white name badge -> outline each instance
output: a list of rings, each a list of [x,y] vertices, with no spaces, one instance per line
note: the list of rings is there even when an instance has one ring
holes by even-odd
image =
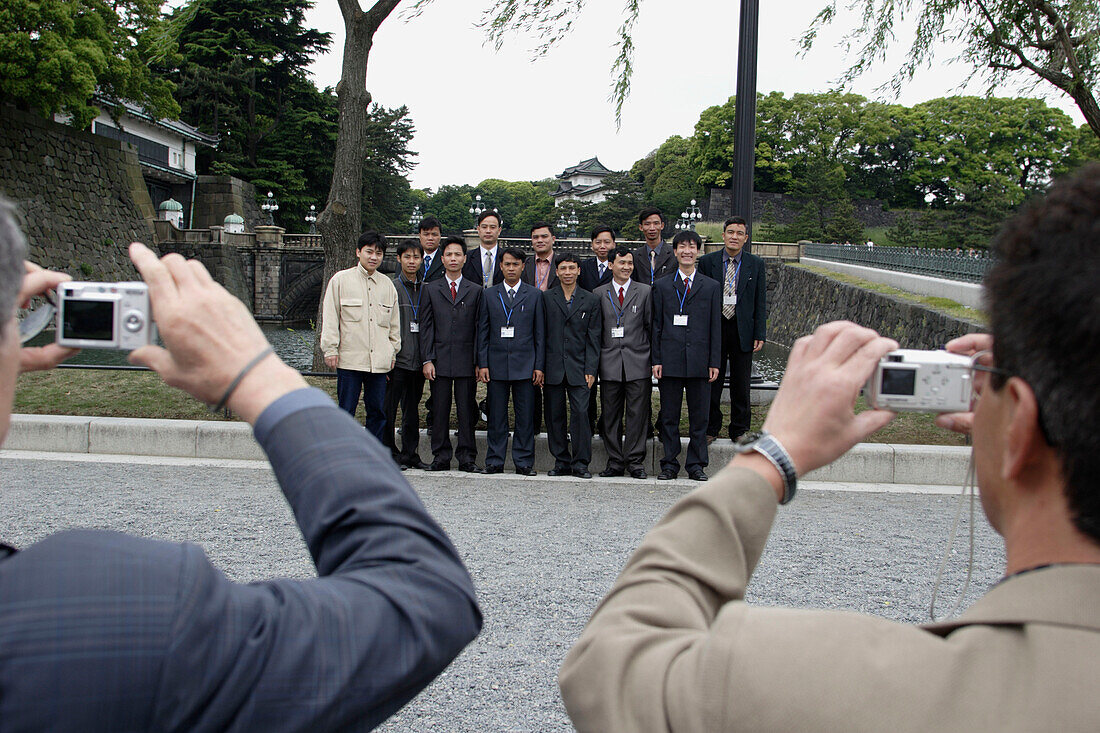
[[[500,330],[500,334],[501,338],[507,338],[509,339],[514,338],[514,333],[515,327],[509,326],[502,326]]]
[[[723,295],[723,306],[736,306],[737,301],[737,297],[734,293],[733,295]]]
[[[611,338],[624,338],[625,334],[625,327],[611,327]]]
[[[688,315],[684,314],[678,315],[673,315],[673,326],[688,326]]]
[[[419,327],[419,323],[415,321],[409,323],[410,333],[419,333],[420,329]]]

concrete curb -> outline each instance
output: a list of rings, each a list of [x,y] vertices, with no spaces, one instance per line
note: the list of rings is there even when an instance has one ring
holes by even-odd
[[[266,460],[266,456],[254,439],[249,424],[233,422],[35,415],[12,415],[10,432],[4,446],[4,450],[219,459]],[[865,443],[856,446],[834,463],[805,475],[805,480],[826,482],[958,486],[965,480],[971,449],[964,447]],[[733,458],[732,442],[721,438],[709,447],[710,474]],[[535,468],[541,472],[552,468],[554,463],[543,434],[536,438]],[[647,453],[647,468],[652,476],[659,471],[660,443],[650,440]],[[593,439],[592,469],[595,474],[605,465],[606,455],[599,437]],[[423,460],[430,461],[429,437],[422,431],[419,451]],[[486,446],[486,434],[479,430],[477,437],[479,456],[483,462]],[[688,443],[684,438],[681,459]]]

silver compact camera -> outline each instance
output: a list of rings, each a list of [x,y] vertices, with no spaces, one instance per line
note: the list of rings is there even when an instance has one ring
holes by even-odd
[[[971,357],[941,351],[929,351],[900,349],[891,352],[882,358],[863,391],[873,408],[895,411],[932,412],[936,413],[969,411],[971,401]]]
[[[152,318],[148,288],[144,282],[63,282],[57,288],[56,342],[64,347],[132,350],[155,342],[157,337],[156,328]]]

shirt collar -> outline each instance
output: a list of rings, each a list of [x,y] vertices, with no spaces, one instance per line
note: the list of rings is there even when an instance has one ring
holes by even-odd
[[[357,263],[357,268],[362,276],[369,280],[373,280],[374,276],[378,274],[377,268],[373,274],[369,274],[362,265],[361,263]]]
[[[611,284],[614,290],[617,295],[619,289],[622,288],[625,296],[625,293],[628,292],[631,281],[629,277],[624,284],[620,285],[616,280],[612,280]]]
[[[446,273],[445,277],[449,283],[454,283],[456,288],[460,286],[463,278],[461,274],[455,279],[451,281],[450,275]]]
[[[727,250],[724,247],[722,251],[723,255],[723,260],[726,264],[732,260],[735,264],[740,263],[742,254],[743,254],[743,248],[734,258],[730,258]]]

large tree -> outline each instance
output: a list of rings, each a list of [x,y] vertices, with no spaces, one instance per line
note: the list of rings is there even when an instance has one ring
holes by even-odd
[[[846,37],[847,48],[857,48],[853,63],[840,78],[845,85],[885,58],[902,21],[914,17],[912,38],[906,58],[887,86],[897,92],[923,66],[930,64],[947,40],[964,44],[960,58],[973,66],[974,74],[985,78],[991,91],[1010,79],[1029,81],[1033,86],[1046,81],[1072,98],[1096,136],[1100,138],[1100,108],[1097,101],[1097,90],[1100,86],[1100,4],[1095,0],[851,0],[849,7],[858,9],[863,22]],[[812,47],[821,28],[836,19],[837,3],[833,0],[821,10],[801,39],[804,50]]]

